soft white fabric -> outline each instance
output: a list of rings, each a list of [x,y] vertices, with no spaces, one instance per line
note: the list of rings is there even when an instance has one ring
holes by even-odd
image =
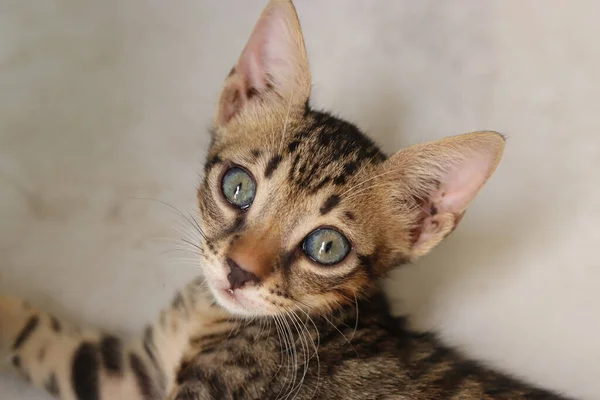
[[[298,0],[298,5],[314,76],[313,104],[333,111],[361,125],[390,153],[405,145],[479,129],[501,130],[509,138],[504,160],[455,233],[428,258],[395,274],[393,295],[399,309],[416,313],[415,326],[440,328],[443,337],[473,355],[538,382],[589,399],[600,399],[600,277],[599,234],[600,102],[600,26],[597,22],[600,5],[596,1],[532,0],[420,0]],[[178,217],[162,204],[138,198],[160,199],[193,213],[195,189],[208,140],[207,131],[222,80],[235,62],[265,2],[261,0],[131,0],[55,0],[41,1],[1,0],[0,7],[0,287],[74,319],[125,332],[136,332],[183,281],[196,274],[198,265],[178,262],[192,255],[163,251],[174,246],[160,237],[177,237]],[[2,377],[0,385],[1,399],[41,399],[23,385]]]

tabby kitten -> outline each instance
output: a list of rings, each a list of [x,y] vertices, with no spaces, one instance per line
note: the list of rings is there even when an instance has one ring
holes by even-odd
[[[294,7],[290,1],[272,0],[263,12],[239,60],[226,79],[214,121],[213,138],[198,195],[201,263],[204,279],[190,283],[139,339],[128,341],[100,332],[82,330],[13,298],[0,297],[0,354],[12,360],[13,367],[32,383],[61,399],[178,399],[548,399],[557,397],[481,367],[439,344],[431,335],[408,332],[402,320],[391,317],[378,282],[390,269],[423,256],[455,229],[470,202],[495,170],[504,148],[503,136],[492,132],[478,132],[411,147],[388,158],[353,125],[309,106],[311,79],[302,35]]]

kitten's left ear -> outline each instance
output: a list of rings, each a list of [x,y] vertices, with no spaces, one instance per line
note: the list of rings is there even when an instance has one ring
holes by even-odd
[[[242,113],[254,103],[266,102],[268,106],[282,106],[289,107],[304,106],[309,97],[311,88],[311,77],[302,33],[296,10],[290,0],[271,0],[262,13],[238,61],[227,78],[221,95],[215,120],[217,125],[224,125],[237,115]]]
[[[503,136],[494,132],[478,132],[456,136],[433,142],[410,147],[395,154],[384,165],[388,183],[386,193],[380,194],[387,198],[391,213],[390,219],[394,224],[411,228],[410,258],[416,258],[424,255],[455,229],[470,203],[497,167],[502,155],[505,142]]]

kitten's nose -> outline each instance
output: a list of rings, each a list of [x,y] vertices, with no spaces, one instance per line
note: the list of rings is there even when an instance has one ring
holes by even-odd
[[[232,259],[228,257],[227,259],[227,263],[230,269],[230,273],[227,276],[231,286],[231,289],[234,290],[242,287],[248,282],[258,282],[260,281],[259,277],[252,273],[242,268],[237,262]]]

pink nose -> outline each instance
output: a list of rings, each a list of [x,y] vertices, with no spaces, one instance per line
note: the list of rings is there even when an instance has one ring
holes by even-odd
[[[280,240],[279,236],[275,230],[271,229],[266,231],[256,230],[249,231],[233,243],[229,249],[226,256],[226,263],[229,268],[228,279],[232,289],[240,288],[250,282],[257,283],[265,279],[273,270],[274,265],[280,252]]]

